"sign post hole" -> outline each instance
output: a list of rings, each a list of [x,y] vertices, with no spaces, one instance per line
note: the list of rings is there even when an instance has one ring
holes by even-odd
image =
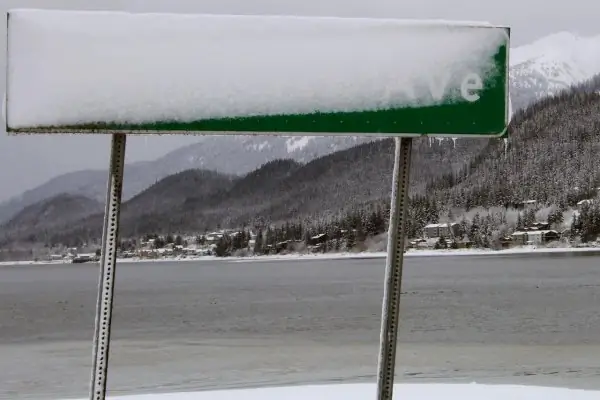
[[[7,134],[111,134],[112,141],[103,235],[90,400],[105,400],[125,147],[126,134],[340,135],[396,138],[396,145],[378,371],[378,400],[391,400],[393,390],[412,141],[415,136],[503,138],[508,126],[508,77],[509,29],[484,23],[324,17],[143,14],[108,12],[20,9],[7,12],[7,84],[4,112]]]

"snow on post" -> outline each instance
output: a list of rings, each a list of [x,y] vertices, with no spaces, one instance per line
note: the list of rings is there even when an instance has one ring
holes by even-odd
[[[205,133],[216,132],[330,134],[501,136],[505,131],[507,119],[509,29],[486,24],[434,21],[317,17],[157,14],[19,9],[7,13],[8,35],[6,120],[8,133],[76,133]]]

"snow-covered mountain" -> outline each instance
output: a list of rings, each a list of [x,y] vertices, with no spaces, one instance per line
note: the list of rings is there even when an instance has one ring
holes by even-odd
[[[350,137],[315,137],[227,136],[206,136],[198,138],[198,143],[177,149],[154,161],[126,164],[123,194],[124,200],[131,198],[164,177],[188,169],[208,169],[228,174],[241,175],[247,173],[274,159],[290,158],[300,162],[308,162],[315,158],[373,140],[372,138]],[[0,204],[0,224],[8,220],[26,207],[46,199],[65,193],[84,196],[94,200],[104,201],[106,186],[107,172],[102,170],[85,170],[60,175],[37,187]]]
[[[315,137],[208,136],[197,139],[199,143],[178,149],[154,161],[127,165],[125,175],[124,198],[128,199],[164,177],[183,170],[194,168],[204,168],[232,174],[244,174],[269,161],[280,158],[291,158],[297,161],[306,162],[323,155],[372,140],[368,138],[338,137]],[[583,38],[565,31],[545,37],[525,46],[513,48],[510,57],[511,99],[513,111],[522,108],[536,100],[586,80],[600,72],[600,36]],[[106,171],[76,171],[59,176],[40,186],[8,201],[0,204],[0,224],[24,208],[39,201],[64,193],[83,195],[92,199],[104,201],[106,182]]]
[[[573,85],[589,79],[600,72],[600,36],[590,37],[582,37],[569,32],[560,32],[535,41],[530,44],[513,48],[510,55],[511,100],[514,110],[525,107],[535,100],[554,94]]]

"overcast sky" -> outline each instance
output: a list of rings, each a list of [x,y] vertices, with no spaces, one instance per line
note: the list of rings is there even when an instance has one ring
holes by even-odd
[[[2,13],[11,8],[113,9],[136,11],[190,12],[252,14],[280,14],[435,19],[482,20],[512,27],[512,46],[528,43],[543,36],[565,30],[584,35],[600,34],[598,19],[600,12],[600,0],[366,0],[1,0],[0,7]],[[107,166],[109,137],[54,136],[8,137],[4,131],[4,121],[0,130],[0,193],[0,201],[36,186],[59,174],[80,169],[101,168]],[[154,159],[177,147],[198,140],[193,137],[174,136],[170,137],[138,137],[128,141],[127,162]],[[0,72],[5,70],[5,43],[6,27],[1,25]],[[0,94],[5,92],[5,73],[0,73]]]

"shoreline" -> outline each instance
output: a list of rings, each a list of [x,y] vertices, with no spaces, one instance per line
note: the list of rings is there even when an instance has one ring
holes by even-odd
[[[344,259],[373,259],[380,258],[384,259],[388,256],[386,252],[342,252],[338,253],[320,253],[273,255],[267,255],[240,257],[226,257],[206,256],[181,258],[177,257],[154,259],[128,258],[118,258],[117,263],[142,263],[177,262],[220,261],[241,263],[246,262],[281,261],[339,260]],[[565,254],[574,253],[600,253],[600,247],[581,247],[575,248],[571,247],[557,248],[527,248],[523,247],[503,250],[477,249],[420,250],[408,249],[404,255],[406,257],[432,257],[455,256],[497,256],[520,255]],[[64,260],[54,260],[52,261],[6,261],[0,262],[0,266],[39,265],[66,264]]]

